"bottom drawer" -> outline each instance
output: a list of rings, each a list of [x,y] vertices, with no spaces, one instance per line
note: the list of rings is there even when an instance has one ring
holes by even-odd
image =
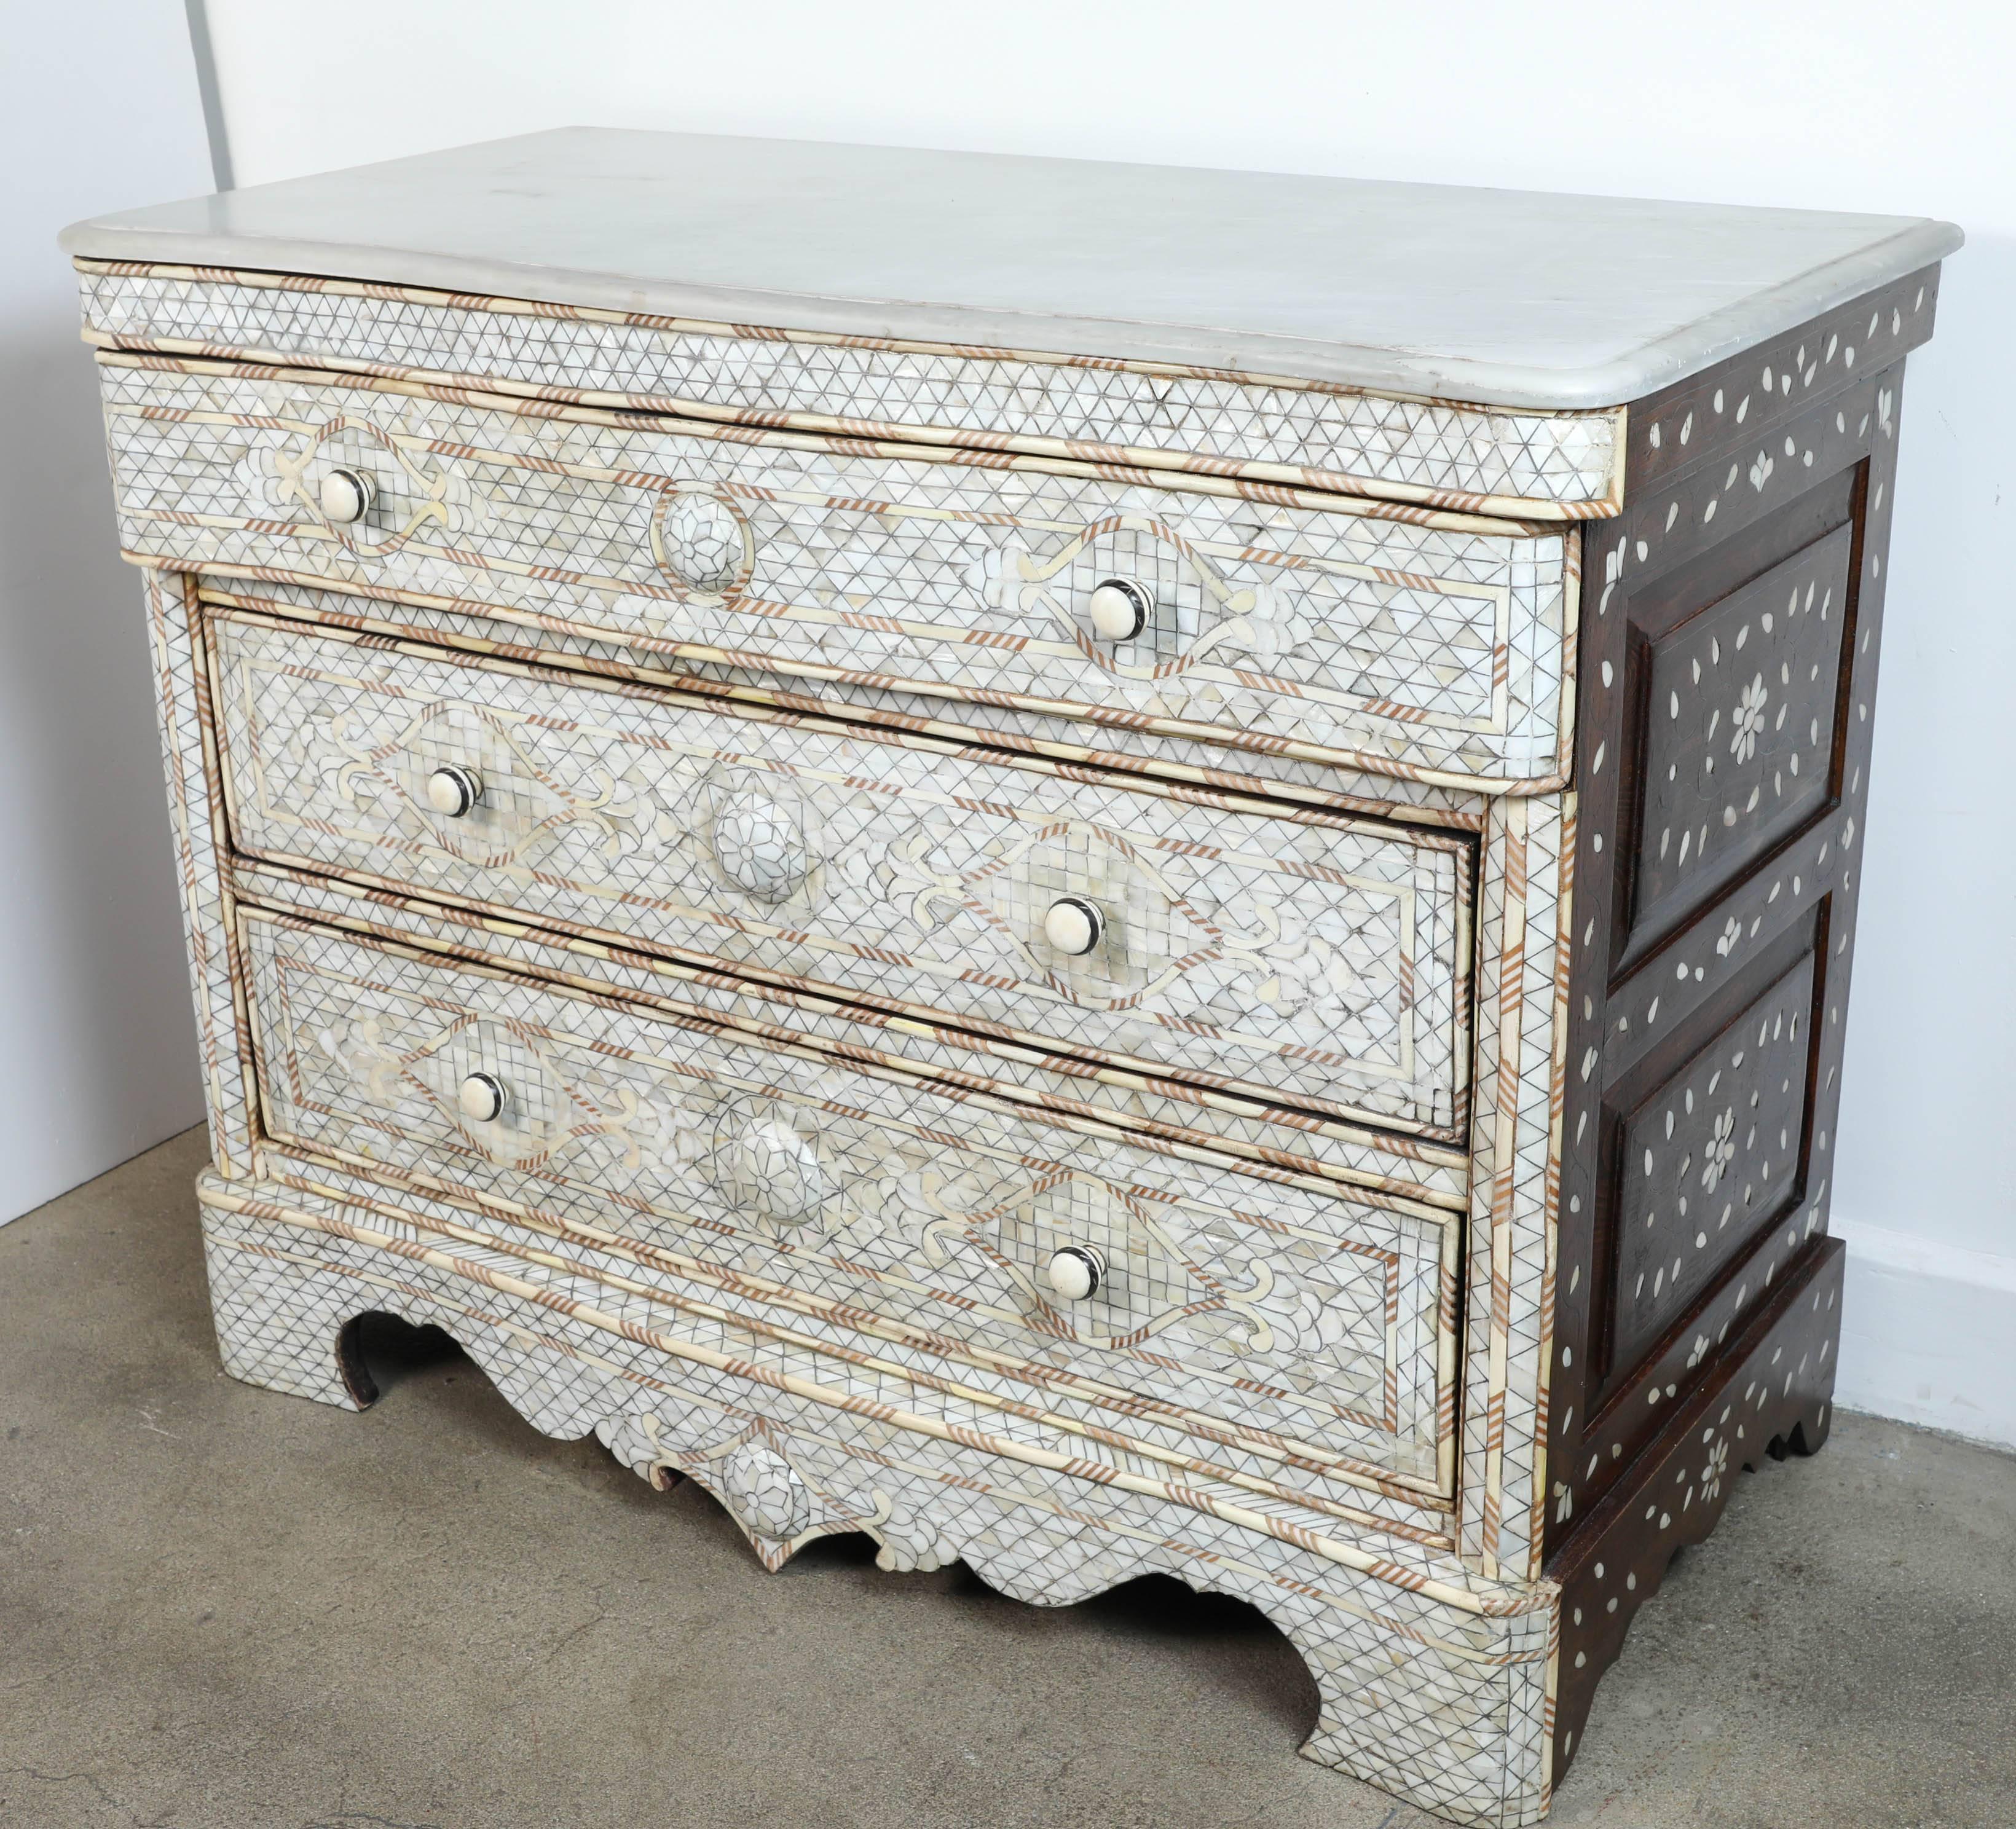
[[[274,1140],[471,1196],[511,1201],[538,1222],[613,1233],[670,1251],[731,1283],[738,1300],[808,1298],[835,1340],[886,1327],[941,1350],[956,1374],[962,1352],[1026,1366],[1042,1382],[1082,1378],[1124,1410],[1130,1395],[1352,1476],[1445,1494],[1452,1472],[1455,1221],[1427,1209],[1255,1176],[1128,1136],[1046,1124],[986,1096],[820,1051],[765,1044],[689,1007],[589,993],[466,960],[449,960],[256,909],[242,913],[264,1125]],[[1067,1248],[1093,1254],[1104,1273],[1090,1294],[1068,1300],[1052,1285],[1051,1258]]]

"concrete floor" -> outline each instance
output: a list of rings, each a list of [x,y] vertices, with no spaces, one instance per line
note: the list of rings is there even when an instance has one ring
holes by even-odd
[[[860,1538],[821,1544],[767,1576],[722,1513],[690,1485],[658,1495],[593,1443],[547,1441],[518,1420],[466,1360],[387,1343],[380,1406],[360,1417],[238,1385],[218,1370],[207,1318],[191,1186],[204,1145],[189,1132],[0,1232],[0,1824],[55,1829],[627,1829],[627,1825],[1082,1826],[1082,1829],[1419,1829],[1431,1820],[1295,1755],[1315,1695],[1293,1650],[1253,1611],[1154,1579],[1056,1612],[1004,1600],[958,1568],[930,1575],[884,1575]],[[1624,1829],[2006,1829],[2016,1821],[2016,1460],[1900,1426],[1844,1416],[1826,1453],[1746,1478],[1717,1536],[1683,1557],[1611,1675],[1552,1821]]]

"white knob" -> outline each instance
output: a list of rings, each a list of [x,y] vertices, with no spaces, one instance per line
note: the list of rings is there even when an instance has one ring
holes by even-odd
[[[797,1226],[816,1221],[834,1190],[832,1179],[820,1161],[815,1142],[797,1132],[788,1122],[774,1119],[754,1125],[737,1140],[742,1200],[760,1215],[780,1224]]]
[[[319,497],[322,515],[333,524],[350,524],[361,520],[369,510],[375,499],[375,487],[369,477],[359,472],[345,469],[334,469],[326,474],[320,483]]]
[[[1132,639],[1146,627],[1154,607],[1153,598],[1145,588],[1132,580],[1108,578],[1095,586],[1088,601],[1088,614],[1096,632],[1105,639],[1115,642]]]
[[[459,1104],[463,1115],[477,1122],[492,1122],[502,1115],[507,1098],[505,1086],[497,1078],[487,1073],[476,1072],[464,1078],[459,1088]]]
[[[1103,939],[1107,923],[1103,913],[1089,901],[1069,895],[1054,902],[1043,917],[1044,937],[1053,948],[1069,956],[1079,956],[1091,953]]]
[[[1051,1255],[1047,1266],[1047,1280],[1053,1293],[1066,1301],[1085,1301],[1096,1294],[1106,1280],[1107,1266],[1104,1255],[1095,1247],[1074,1245],[1060,1248]]]
[[[445,765],[433,771],[427,777],[425,789],[427,801],[431,809],[446,816],[457,818],[466,816],[482,798],[484,790],[481,779],[473,770],[459,765]]]

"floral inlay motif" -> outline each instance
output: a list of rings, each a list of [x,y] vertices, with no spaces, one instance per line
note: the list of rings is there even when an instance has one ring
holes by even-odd
[[[1744,688],[1732,716],[1732,734],[1730,749],[1738,763],[1748,763],[1756,751],[1758,734],[1763,725],[1766,707],[1769,696],[1761,672]]]
[[[1711,1136],[1705,1150],[1701,1184],[1705,1191],[1712,1191],[1720,1183],[1734,1156],[1733,1133],[1736,1118],[1733,1109],[1726,1109],[1715,1121]]]
[[[1704,1500],[1711,1500],[1719,1496],[1726,1474],[1730,1460],[1730,1446],[1726,1437],[1717,1435],[1708,1451],[1707,1460],[1700,1475],[1700,1489]]]
[[[804,1226],[815,1220],[836,1190],[819,1159],[815,1136],[805,1135],[787,1118],[773,1117],[754,1123],[727,1143],[729,1185],[740,1203],[780,1225]]]
[[[725,795],[715,815],[712,830],[713,849],[722,871],[740,888],[762,902],[776,904],[788,898],[804,882],[817,862],[795,808],[783,804],[760,782],[750,783]]]
[[[812,1519],[812,1497],[790,1464],[764,1442],[753,1438],[743,1441],[714,1463],[721,1496],[741,1522],[763,1536],[787,1540],[805,1529]]]

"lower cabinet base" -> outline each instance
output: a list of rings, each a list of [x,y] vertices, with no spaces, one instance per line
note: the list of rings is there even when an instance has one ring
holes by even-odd
[[[1578,1748],[1598,1680],[1620,1654],[1631,1620],[1658,1589],[1676,1552],[1709,1536],[1733,1497],[1738,1474],[1793,1453],[1813,1454],[1823,1444],[1831,1425],[1845,1249],[1838,1240],[1812,1239],[1770,1296],[1691,1391],[1679,1397],[1662,1432],[1633,1462],[1630,1473],[1574,1531],[1547,1564],[1546,1574],[1558,1590],[1561,1650],[1553,1698],[1553,1772],[1557,1782]]]
[[[1511,1829],[1543,1818],[1553,1777],[1574,1748],[1557,1716],[1557,1673],[1579,1727],[1596,1676],[1620,1648],[1629,1610],[1597,1632],[1568,1622],[1564,1586],[1588,1609],[1602,1606],[1593,1557],[1577,1558],[1562,1580],[1454,1589],[1398,1567],[1347,1566],[1306,1528],[1277,1535],[1213,1514],[1207,1491],[1157,1498],[1114,1484],[1110,1464],[1089,1457],[1056,1467],[1004,1455],[998,1417],[920,1434],[895,1389],[886,1402],[819,1401],[772,1370],[718,1353],[712,1364],[667,1350],[646,1298],[389,1219],[380,1201],[360,1213],[329,1194],[205,1174],[199,1185],[214,1316],[225,1370],[248,1383],[355,1410],[376,1396],[354,1346],[358,1318],[382,1312],[449,1333],[528,1422],[556,1438],[596,1437],[654,1485],[694,1478],[724,1507],[772,1570],[815,1537],[859,1531],[877,1540],[885,1569],[930,1569],[961,1560],[995,1590],[1034,1604],[1066,1605],[1150,1572],[1255,1604],[1294,1643],[1316,1680],[1321,1712],[1302,1752],[1454,1823]],[[1784,1291],[1712,1385],[1739,1389],[1747,1362],[1785,1356],[1784,1329],[1822,1305],[1836,1323],[1839,1251],[1834,1247]],[[1749,1395],[1750,1432],[1726,1457],[1708,1442],[1705,1466],[1728,1471],[1691,1501],[1705,1526],[1719,1510],[1737,1464],[1786,1432],[1780,1412],[1793,1395],[1825,1405],[1811,1346],[1792,1383]],[[1595,1523],[1619,1545],[1627,1533],[1622,1504]],[[1649,1594],[1670,1547],[1640,1584]],[[1824,1415],[1804,1419],[1815,1444]]]

